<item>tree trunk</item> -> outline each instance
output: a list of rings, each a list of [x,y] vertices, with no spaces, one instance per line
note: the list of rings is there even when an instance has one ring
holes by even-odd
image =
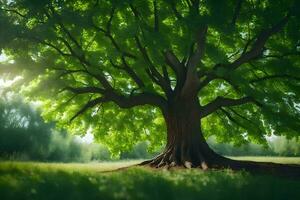
[[[178,98],[170,102],[167,110],[165,111],[164,116],[166,122],[167,128],[167,142],[164,152],[157,156],[157,157],[146,163],[150,163],[151,166],[161,167],[165,166],[169,167],[178,166],[183,166],[188,168],[195,167],[200,167],[204,169],[213,166],[216,161],[223,158],[211,150],[205,140],[201,131],[200,116],[200,107],[199,102],[197,97],[188,99]]]

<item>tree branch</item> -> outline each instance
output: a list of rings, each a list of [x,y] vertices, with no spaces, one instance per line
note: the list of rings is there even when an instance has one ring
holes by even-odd
[[[153,27],[152,27],[149,25],[143,20],[141,15],[138,11],[133,5],[133,4],[130,3],[129,5],[132,12],[137,22],[142,22],[147,31],[153,32],[151,31],[153,31]]]
[[[239,117],[248,122],[257,128],[261,131],[259,127],[260,126],[256,124],[252,121],[244,116],[233,109],[229,107],[229,110]]]
[[[166,79],[164,79],[164,78],[157,70],[150,59],[145,47],[143,47],[138,37],[139,36],[135,36],[135,40],[138,48],[142,55],[149,68],[149,72],[147,72],[151,79],[155,78],[158,82],[158,85],[162,88],[166,95],[170,95],[172,91],[170,84],[169,85]]]
[[[76,54],[74,50],[72,48],[70,44],[64,38],[60,37],[57,39],[59,39],[63,42],[70,52],[72,56],[78,60],[81,64],[86,72],[86,73],[95,78],[107,89],[112,89],[112,87],[109,82],[105,77],[103,73],[99,71],[98,74],[91,73],[88,69],[87,66],[92,67],[91,65],[86,59],[84,54],[80,55]]]
[[[261,106],[260,104],[251,97],[245,97],[238,99],[232,99],[221,97],[217,97],[215,100],[209,103],[201,108],[201,118],[205,117],[214,112],[222,107],[226,107],[235,106],[241,105],[249,103],[254,103],[257,105]]]
[[[76,45],[78,49],[83,50],[81,46],[77,40],[72,35],[69,31],[60,20],[59,23],[59,24],[64,32],[65,32],[71,41]]]
[[[175,91],[176,93],[179,89],[180,88],[184,87],[183,86],[186,74],[186,70],[184,66],[184,64],[182,64],[172,51],[167,51],[164,53],[165,61],[167,64],[174,72],[176,76],[176,82]]]
[[[205,43],[207,32],[208,26],[206,25],[199,29],[199,30],[196,34],[196,42],[197,46],[196,51],[192,53],[192,54],[188,60],[187,65],[188,71],[193,71],[199,63],[200,62],[202,57],[204,54]]]
[[[264,30],[257,36],[256,40],[249,51],[244,53],[236,60],[232,63],[230,65],[230,69],[232,70],[237,68],[241,65],[259,56],[262,52],[265,44],[269,38],[273,35],[277,33],[285,26],[288,21],[290,17],[290,15],[286,15],[283,19],[276,24],[271,27],[271,28]]]
[[[295,80],[300,81],[300,77],[298,77],[291,75],[286,74],[283,74],[279,75],[272,75],[266,76],[253,80],[250,81],[250,83],[255,83],[267,80],[274,79],[289,79],[287,80],[291,79]]]
[[[23,18],[27,18],[27,16],[26,15],[19,12],[17,10],[11,9],[0,8],[0,10],[6,11],[7,12],[11,12],[16,14]]]
[[[112,35],[110,31],[110,28],[111,25],[107,26],[109,29],[109,30],[106,30],[100,27],[99,27],[92,22],[92,27],[96,30],[103,33],[105,37],[107,37],[111,42],[117,51],[121,53],[123,57],[124,56],[129,57],[135,59],[136,59],[136,56],[131,53],[121,49],[120,45],[118,43]]]
[[[231,22],[233,26],[235,24],[240,13],[241,8],[243,1],[244,0],[237,0],[237,2],[234,12],[233,17]]]
[[[103,97],[98,97],[98,98],[88,101],[72,118],[71,116],[70,122],[71,122],[80,115],[82,114],[90,108],[94,107],[95,106],[100,103],[107,102],[108,100],[107,98]]]
[[[153,105],[158,107],[165,111],[166,107],[166,100],[162,97],[161,96],[150,93],[148,93],[144,92],[144,93],[137,94],[126,97],[115,93],[113,94],[109,94],[108,97],[120,107],[123,108],[129,108],[142,105]]]
[[[140,105],[148,105],[146,104],[157,106],[164,110],[166,109],[166,100],[161,96],[157,94],[145,92],[137,94],[131,93],[130,96],[127,96],[114,89],[106,78],[104,72],[100,70],[96,72],[89,71],[91,68],[95,68],[87,59],[85,55],[81,45],[69,31],[65,26],[61,20],[59,24],[62,30],[68,38],[60,37],[58,38],[63,44],[70,52],[70,54],[64,52],[58,47],[50,43],[47,43],[47,45],[56,50],[60,55],[65,56],[69,56],[73,57],[78,60],[85,69],[79,71],[86,73],[92,77],[96,78],[101,84],[103,88],[95,87],[72,87],[68,86],[62,90],[65,91],[69,91],[77,95],[78,94],[92,93],[93,94],[101,94],[101,97],[96,98],[92,100],[91,99],[72,117],[70,121],[74,120],[78,116],[83,113],[88,109],[100,103],[107,102],[111,101],[115,103],[119,106],[123,108],[129,108]],[[130,57],[128,53],[122,51],[122,60],[123,66],[132,77],[136,81],[139,86],[143,87],[144,83],[138,76],[130,67],[126,61],[125,56]],[[99,31],[103,32],[105,36],[109,37],[112,42],[116,45],[115,48],[119,47],[110,33],[109,35],[106,33],[110,32],[110,25],[107,26],[108,31],[102,29],[97,27]],[[154,65],[152,69],[151,73],[157,73],[156,76],[158,76],[161,83],[164,79],[154,67]],[[111,15],[108,24],[111,24],[112,20],[112,13]],[[79,54],[76,50],[76,46],[80,50],[81,50]],[[78,70],[71,70],[70,73],[74,73]],[[39,42],[44,42],[43,45],[46,42],[39,40]],[[49,14],[48,17],[52,17]],[[53,11],[54,14],[54,8]]]
[[[206,25],[201,28],[200,29],[196,35],[196,40],[197,46],[195,52],[192,52],[192,53],[189,58],[186,65],[187,69],[186,78],[185,77],[185,82],[182,89],[181,95],[184,96],[192,94],[197,93],[199,85],[199,80],[197,72],[197,65],[202,62],[201,61],[202,56],[203,58],[206,39],[207,32],[208,26]]]
[[[68,42],[64,38],[60,37],[57,38],[60,40],[61,40],[70,52],[71,54],[66,53],[60,50],[60,48],[48,42],[47,42],[35,37],[29,39],[33,39],[38,42],[42,44],[44,44],[54,49],[62,56],[69,57],[71,56],[78,60],[80,62],[84,69],[82,70],[74,70],[80,72],[78,71],[84,72],[89,75],[97,79],[104,87],[108,89],[112,89],[111,85],[110,84],[102,73],[99,72],[98,74],[91,73],[87,68],[86,66],[91,66],[91,64],[86,60],[84,55],[77,55]],[[68,71],[70,72],[65,72],[68,73],[74,73],[74,71]],[[52,68],[55,70],[58,70],[54,68]]]
[[[115,11],[116,8],[113,6],[111,10],[109,19],[107,23],[106,29],[109,34],[111,33],[111,27],[113,18]]]
[[[76,87],[78,88],[68,86],[62,89],[62,91],[65,91],[66,90],[71,92],[75,94],[79,94],[92,93],[104,94],[105,93],[105,89],[100,88],[96,87]]]
[[[140,88],[146,87],[145,86],[145,85],[143,81],[134,70],[130,67],[126,61],[125,57],[123,55],[122,60],[123,64],[125,69],[127,72],[132,78]]]
[[[51,43],[40,39],[36,37],[33,37],[32,39],[40,43],[52,48],[56,51],[62,56],[72,56],[71,54],[63,52],[60,48]]]
[[[170,84],[170,79],[169,74],[167,70],[167,66],[166,65],[162,65],[163,77],[166,81],[169,86]]]
[[[199,8],[200,2],[200,0],[191,0],[191,4],[192,2],[191,6],[192,4],[191,8],[196,15],[198,15]]]
[[[159,32],[159,20],[158,11],[157,0],[153,0],[154,14],[154,30],[155,32]]]
[[[247,129],[247,127],[246,127],[237,120],[233,118],[233,116],[228,112],[224,109],[220,108],[220,109],[225,115],[229,120],[241,127],[245,129],[246,131]]]
[[[143,81],[137,74],[128,64],[125,59],[123,55],[122,59],[121,57],[122,63],[124,65],[120,66],[114,63],[110,60],[111,65],[116,68],[124,71],[130,76],[137,85],[141,88],[145,87],[145,85]]]
[[[58,77],[58,78],[68,75],[73,75],[75,73],[85,73],[86,75],[86,70],[73,70],[61,69],[49,68],[51,69],[63,71],[63,73],[61,73]]]
[[[60,27],[63,31],[68,37],[76,46],[78,49],[83,50],[81,46],[74,36],[73,36],[63,23],[60,15],[56,13],[56,12],[52,5],[50,3],[49,7],[52,13],[53,17],[57,19],[57,22]],[[48,16],[49,19],[50,17],[51,16],[47,13],[44,13]]]
[[[119,107],[124,108],[131,108],[136,106],[145,105],[151,105],[156,106],[160,108],[164,111],[165,111],[167,106],[166,101],[163,97],[150,93],[146,93],[146,92],[138,94],[132,94],[128,96],[121,95],[112,90],[106,90],[101,88],[93,87],[82,87],[78,88],[70,87],[66,87],[61,91],[69,91],[75,94],[84,94],[88,93],[101,94],[102,96],[93,100],[90,101],[83,107],[72,117],[70,121],[74,120],[76,117],[83,113],[88,109],[91,108],[100,103],[108,102],[112,102],[116,103]]]
[[[177,19],[180,20],[183,18],[181,14],[180,14],[176,8],[176,2],[173,0],[170,2],[171,8],[172,10]]]
[[[117,104],[119,107],[124,108],[131,108],[136,106],[147,105],[147,104],[156,106],[162,109],[163,113],[165,111],[167,106],[166,103],[165,99],[158,95],[156,95],[149,93],[142,93],[125,97],[127,96],[120,95],[112,91],[105,91],[105,92],[102,97],[99,97],[93,100],[88,101],[71,119],[70,121],[72,121],[77,117],[82,114],[87,110],[95,106],[100,103],[110,102],[111,101]],[[87,92],[96,90],[95,89],[95,88],[67,88],[70,89],[76,93]],[[96,89],[97,91],[100,88]]]
[[[261,55],[262,51],[263,53],[264,46],[268,39],[273,35],[279,32],[287,23],[290,17],[289,13],[280,21],[276,24],[271,27],[271,28],[261,31],[261,33],[255,38],[248,40],[240,57],[236,60],[229,64],[216,64],[213,68],[211,72],[207,74],[205,79],[200,82],[199,85],[198,91],[204,87],[208,84],[213,80],[217,78],[221,78],[223,77],[218,77],[215,73],[216,70],[221,67],[229,71],[234,70],[240,66],[245,63],[247,63]],[[249,45],[251,41],[254,41],[255,39],[255,41],[250,50],[248,52],[247,50]]]
[[[172,51],[166,51],[164,54],[166,62],[171,68],[175,73],[178,78],[179,78],[182,73],[184,69],[184,66],[183,65]]]

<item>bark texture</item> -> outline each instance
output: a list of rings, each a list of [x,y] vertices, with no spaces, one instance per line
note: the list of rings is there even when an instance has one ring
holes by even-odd
[[[203,169],[207,169],[208,167],[213,165],[214,161],[222,158],[211,150],[205,140],[201,131],[200,124],[201,119],[200,107],[198,99],[196,97],[187,99],[183,98],[178,98],[174,101],[170,102],[168,108],[164,114],[164,116],[167,126],[167,143],[165,148],[163,152],[155,158],[149,161],[147,161],[143,164],[149,164],[156,167],[163,167],[165,166],[170,167],[179,166],[183,166],[187,168],[195,167],[199,167]]]

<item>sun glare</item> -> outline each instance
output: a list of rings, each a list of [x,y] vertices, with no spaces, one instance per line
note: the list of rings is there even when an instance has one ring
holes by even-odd
[[[89,144],[93,143],[94,139],[94,137],[92,133],[91,134],[91,130],[90,128],[84,136],[77,136],[76,138],[81,142]]]
[[[8,57],[2,52],[1,51],[0,58],[0,62],[4,62],[8,60]]]
[[[5,80],[0,77],[0,89],[3,88],[10,87],[16,82],[21,79],[23,78],[20,76],[18,76],[13,79],[9,80]]]

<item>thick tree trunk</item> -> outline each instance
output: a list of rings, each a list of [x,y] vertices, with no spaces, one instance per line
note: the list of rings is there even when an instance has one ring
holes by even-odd
[[[152,160],[148,162],[152,166],[161,167],[166,166],[170,167],[177,166],[183,166],[188,168],[195,167],[200,167],[204,169],[213,166],[216,161],[222,159],[222,157],[213,152],[209,147],[205,140],[201,131],[200,117],[201,115],[199,102],[197,97],[193,98],[185,99],[178,99],[170,102],[167,110],[164,114],[165,121],[167,126],[167,143],[165,149],[162,154],[161,154]]]

